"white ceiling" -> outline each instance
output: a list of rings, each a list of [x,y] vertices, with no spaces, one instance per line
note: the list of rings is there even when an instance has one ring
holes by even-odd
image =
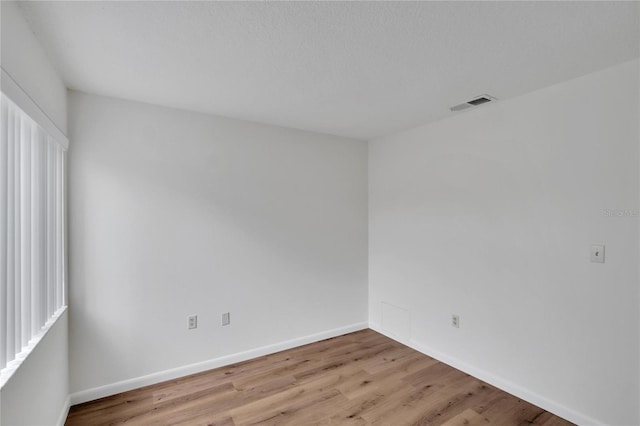
[[[278,125],[368,140],[451,115],[448,108],[483,92],[505,99],[638,57],[640,52],[640,16],[638,2],[186,2],[44,2],[21,2],[22,11],[68,87],[81,91]]]

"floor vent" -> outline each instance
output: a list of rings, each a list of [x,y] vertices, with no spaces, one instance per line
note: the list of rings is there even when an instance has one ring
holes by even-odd
[[[484,94],[474,98],[468,101],[454,106],[449,109],[453,112],[459,111],[476,106],[491,102],[496,100],[496,98],[492,96]]]

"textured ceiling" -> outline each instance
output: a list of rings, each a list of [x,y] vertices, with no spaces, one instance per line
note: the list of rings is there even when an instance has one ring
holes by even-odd
[[[381,136],[451,115],[448,108],[483,92],[505,99],[638,57],[640,40],[638,2],[180,2],[21,2],[22,11],[68,87],[82,91],[254,121],[362,139]]]

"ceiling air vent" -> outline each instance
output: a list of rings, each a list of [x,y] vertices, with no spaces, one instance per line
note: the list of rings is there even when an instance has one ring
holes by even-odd
[[[491,102],[496,100],[496,98],[492,96],[484,94],[474,98],[466,102],[456,105],[449,109],[453,112],[460,111],[465,109]]]

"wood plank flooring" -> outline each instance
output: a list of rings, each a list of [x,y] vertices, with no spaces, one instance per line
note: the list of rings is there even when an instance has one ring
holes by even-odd
[[[259,425],[383,425],[388,426],[421,425],[469,426],[480,425],[533,425],[556,426],[572,424],[537,407],[370,330],[364,330],[237,364],[146,387],[72,407],[65,425],[199,425],[222,426]]]

